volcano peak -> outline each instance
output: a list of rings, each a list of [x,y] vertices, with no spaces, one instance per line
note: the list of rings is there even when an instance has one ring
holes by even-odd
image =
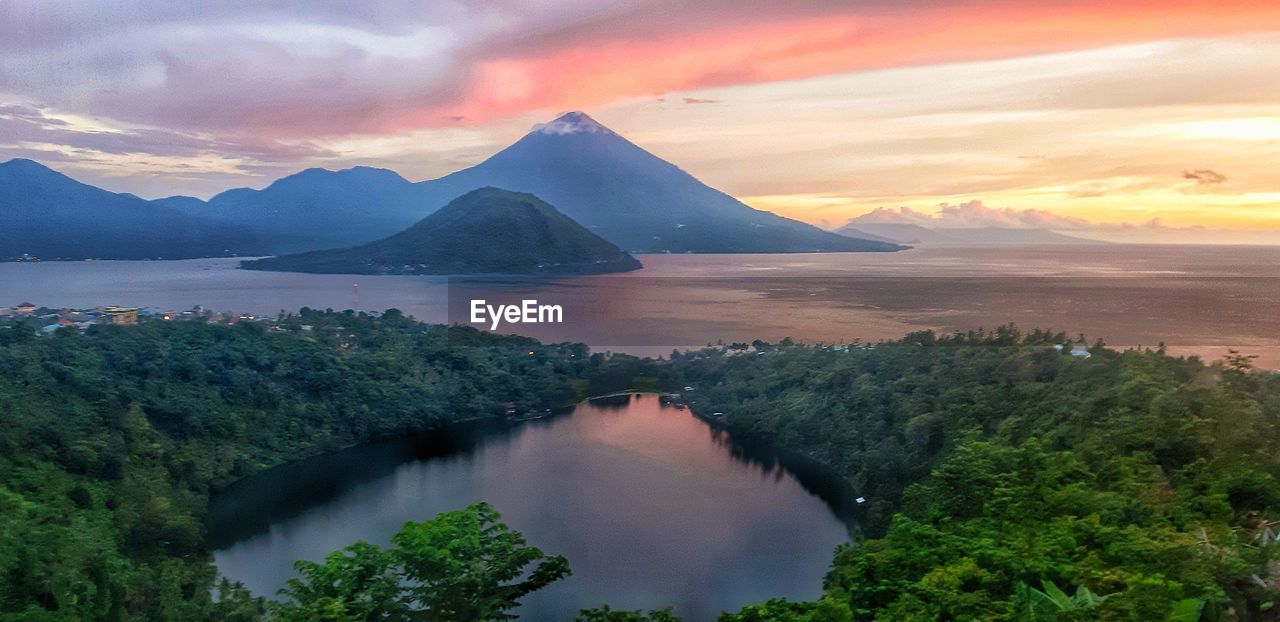
[[[562,135],[586,133],[591,134],[615,134],[613,132],[582,111],[571,111],[561,115],[549,123],[536,124],[529,133],[535,133],[553,135]]]

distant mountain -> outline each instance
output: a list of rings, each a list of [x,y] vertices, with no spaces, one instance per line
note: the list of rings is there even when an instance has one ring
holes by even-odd
[[[852,222],[836,230],[838,234],[859,237],[866,234],[871,234],[900,243],[916,246],[933,246],[959,242],[958,238],[951,238],[940,231],[913,224],[891,224],[860,222]]]
[[[156,202],[190,214],[208,217],[249,228],[271,240],[274,252],[290,252],[351,246],[388,236],[413,224],[441,204],[427,204],[421,189],[391,170],[367,167],[356,167],[337,171],[313,168],[279,179],[261,190],[242,188],[225,191],[205,202],[189,197],[170,197]]]
[[[901,247],[884,241],[848,238],[747,206],[634,145],[581,112],[572,112],[539,126],[512,145],[479,164],[442,178],[411,184],[392,171],[360,167],[334,172],[315,168],[280,180],[262,190],[236,189],[217,195],[204,206],[182,207],[190,213],[207,214],[272,235],[285,251],[350,246],[380,238],[405,228],[454,198],[475,189],[490,186],[536,194],[597,234],[627,250],[650,252],[755,252],[894,251]]]
[[[897,244],[901,242],[897,240],[882,236],[873,234],[850,225],[846,225],[835,232],[839,234],[847,237],[870,240]]]
[[[929,228],[914,224],[860,222],[854,221],[835,232],[857,238],[859,233],[868,233],[900,243],[925,247],[974,247],[1040,245],[1078,245],[1107,244],[1099,241],[1075,237],[1044,229],[1023,229],[990,227],[972,228]]]
[[[207,206],[207,203],[199,198],[181,195],[152,200],[152,203],[166,207],[203,216],[208,214],[202,214]]]
[[[259,255],[265,253],[266,245],[246,229],[192,215],[127,194],[113,193],[75,180],[31,160],[15,159],[0,164],[0,260],[29,255],[43,259],[176,259],[236,255]]]
[[[1095,245],[1107,243],[1067,235],[1046,229],[1020,229],[984,227],[980,228],[946,229],[942,231],[946,236],[959,239],[967,245],[988,246],[1036,245]]]
[[[769,252],[894,251],[902,247],[874,240],[855,240],[824,231],[810,225],[751,208],[731,196],[707,186],[684,171],[638,147],[581,112],[570,112],[547,124],[539,125],[517,142],[475,166],[420,185],[427,191],[427,203],[438,203],[478,187],[493,186],[532,193],[553,204],[582,225],[624,249],[643,252]]]
[[[627,271],[641,268],[639,262],[616,246],[589,231],[534,195],[489,187],[470,191],[406,230],[386,238],[348,249],[324,250],[243,262],[245,269],[348,274],[583,274]]]

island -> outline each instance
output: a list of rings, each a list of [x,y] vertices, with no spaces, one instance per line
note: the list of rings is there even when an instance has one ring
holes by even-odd
[[[630,271],[642,267],[638,260],[558,211],[555,207],[533,195],[486,186],[464,194],[404,231],[385,238],[350,248],[306,252],[241,262],[243,269],[334,274],[418,274],[431,275],[454,274],[596,274]]]

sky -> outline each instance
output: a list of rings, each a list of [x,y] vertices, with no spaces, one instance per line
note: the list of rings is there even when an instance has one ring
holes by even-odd
[[[6,0],[0,2],[0,159],[32,158],[88,183],[149,198],[180,194],[204,197],[235,186],[260,187],[306,167],[383,166],[419,181],[475,164],[561,112],[580,109],[650,151],[755,207],[832,228],[860,215],[943,226],[979,222],[1053,222],[1061,228],[1139,234],[1277,230],[1280,224],[1280,3],[1273,0],[724,0],[676,1],[520,0],[401,2],[81,2]]]

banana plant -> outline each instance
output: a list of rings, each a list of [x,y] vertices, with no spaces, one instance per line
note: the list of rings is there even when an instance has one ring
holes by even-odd
[[[1099,595],[1082,585],[1077,587],[1075,595],[1068,595],[1053,582],[1045,579],[1042,583],[1044,590],[1033,588],[1021,582],[1018,587],[1019,602],[1023,604],[1023,612],[1027,619],[1034,622],[1049,622],[1075,618],[1077,614],[1082,614],[1094,610],[1112,595]]]

